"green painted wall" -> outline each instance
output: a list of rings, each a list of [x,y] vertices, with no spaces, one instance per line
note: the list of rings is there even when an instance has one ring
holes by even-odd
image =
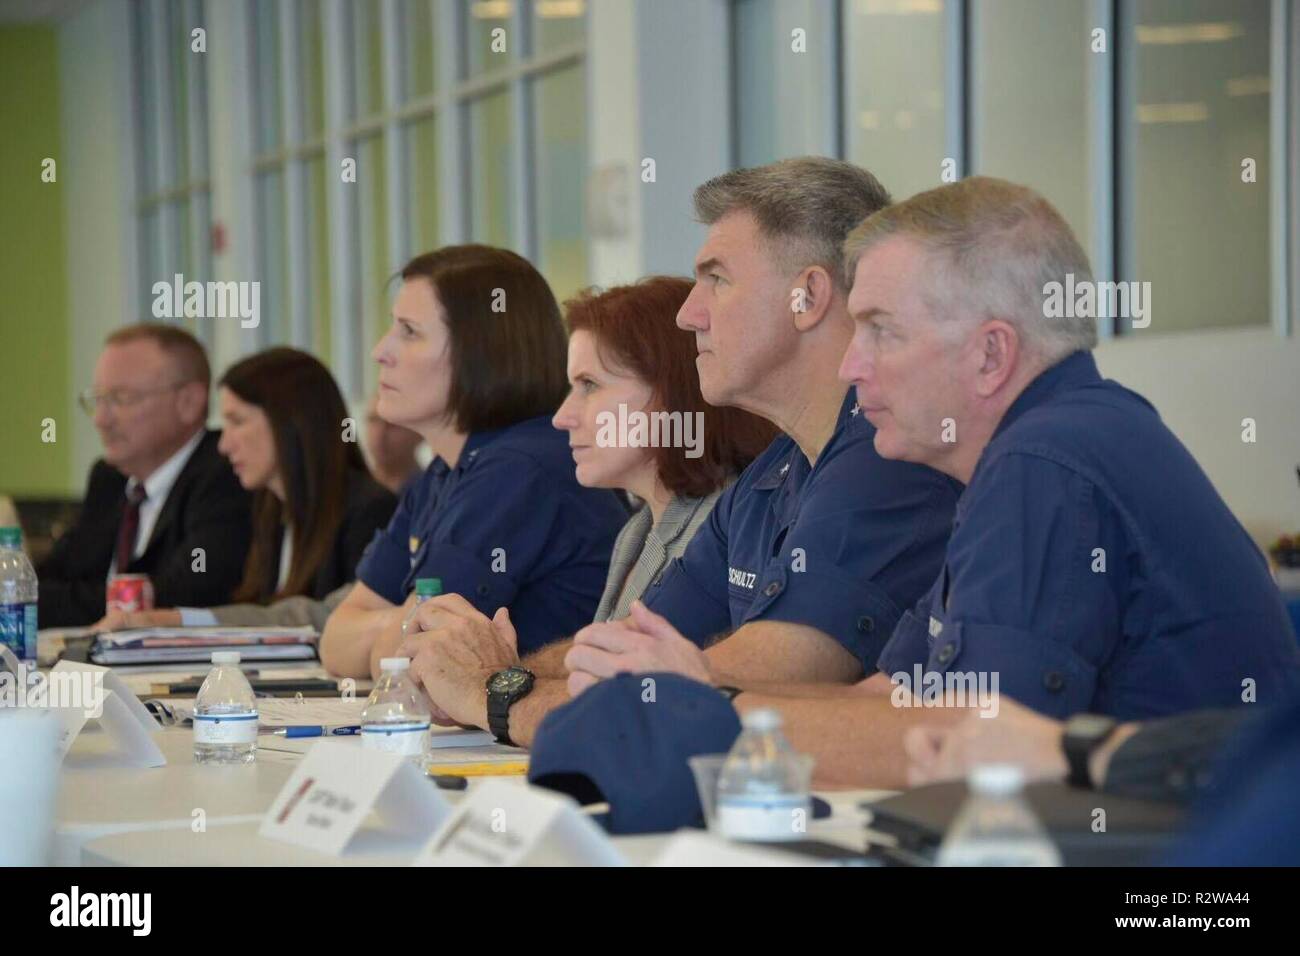
[[[71,415],[76,411],[69,374],[70,355],[62,177],[57,34],[53,26],[0,27],[0,389],[0,495],[57,495],[80,492],[69,482],[73,434]],[[47,156],[56,160],[56,182],[42,182],[42,162]],[[42,419],[55,419],[55,442],[42,442]]]

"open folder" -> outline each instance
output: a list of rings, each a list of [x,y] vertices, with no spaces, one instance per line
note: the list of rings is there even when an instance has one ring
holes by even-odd
[[[239,651],[242,662],[273,660],[310,660],[316,658],[318,636],[313,628],[305,627],[208,627],[131,629],[96,635],[89,651],[89,661],[99,665],[207,662],[217,651]]]

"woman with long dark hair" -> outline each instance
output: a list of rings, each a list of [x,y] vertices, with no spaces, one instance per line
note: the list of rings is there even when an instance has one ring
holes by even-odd
[[[357,443],[356,426],[349,418],[343,398],[329,370],[311,354],[281,346],[249,356],[231,366],[217,384],[223,429],[218,448],[231,464],[243,487],[253,493],[253,536],[242,580],[233,597],[237,604],[208,610],[184,608],[108,616],[105,626],[298,623],[316,616],[279,613],[276,607],[260,607],[295,597],[318,603],[354,578],[361,555],[377,530],[387,525],[397,502],[393,495],[371,477]]]

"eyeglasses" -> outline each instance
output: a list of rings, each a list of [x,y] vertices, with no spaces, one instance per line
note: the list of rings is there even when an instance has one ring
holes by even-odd
[[[89,415],[93,415],[101,403],[114,410],[131,407],[138,404],[147,397],[176,390],[189,383],[184,381],[153,389],[114,389],[103,392],[97,392],[92,389],[84,391],[77,396],[78,405]]]

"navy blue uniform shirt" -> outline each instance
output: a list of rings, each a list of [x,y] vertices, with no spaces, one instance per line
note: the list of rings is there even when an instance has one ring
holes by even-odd
[[[682,634],[699,644],[751,621],[768,620],[813,626],[840,642],[869,672],[902,613],[922,595],[939,570],[961,484],[926,467],[882,459],[873,447],[875,428],[860,415],[851,389],[839,410],[835,431],[812,467],[792,437],[779,436],[722,495],[688,547],[644,598],[648,607],[668,618]]]
[[[1132,719],[1242,703],[1244,693],[1263,703],[1282,700],[1298,683],[1300,652],[1264,558],[1191,456],[1143,397],[1099,375],[1092,354],[1078,351],[1043,373],[1015,400],[994,433],[961,497],[944,567],[928,594],[904,617],[877,664],[885,674],[913,674],[918,663],[928,672],[998,675],[998,690],[1043,713],[1062,718],[1083,710]]]
[[[404,490],[391,522],[371,542],[357,568],[357,579],[395,605],[403,602],[419,577],[440,577],[444,593],[458,593],[489,617],[506,605],[517,633],[520,654],[526,654],[554,640],[571,635],[591,621],[604,586],[614,541],[628,514],[614,492],[579,486],[566,434],[553,428],[544,416],[496,430],[470,434],[454,469],[438,458]]]

